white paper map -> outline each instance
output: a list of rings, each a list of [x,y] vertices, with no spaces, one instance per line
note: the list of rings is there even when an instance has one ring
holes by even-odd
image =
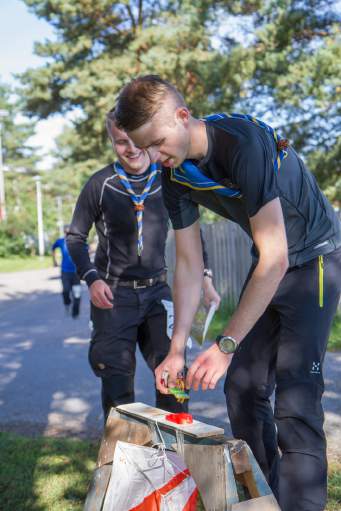
[[[205,341],[206,335],[210,325],[218,306],[216,302],[211,302],[209,310],[207,314],[203,332],[202,339],[202,343]]]

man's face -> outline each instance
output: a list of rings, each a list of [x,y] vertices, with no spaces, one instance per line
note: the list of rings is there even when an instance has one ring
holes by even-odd
[[[164,167],[178,167],[188,156],[190,141],[188,128],[189,116],[188,110],[184,107],[173,108],[171,104],[165,104],[160,109],[158,113],[154,115],[150,121],[133,131],[129,132],[129,135],[136,145],[136,146],[144,149],[148,152],[151,162],[159,161]]]
[[[150,160],[147,152],[137,148],[125,132],[117,128],[113,122],[110,126],[111,138],[113,148],[117,155],[119,161],[126,171],[133,174],[138,173],[147,169],[150,163]]]

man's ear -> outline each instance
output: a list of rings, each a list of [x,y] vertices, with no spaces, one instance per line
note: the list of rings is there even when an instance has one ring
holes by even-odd
[[[175,111],[175,116],[176,122],[180,122],[182,124],[187,127],[189,121],[190,115],[190,113],[187,107],[183,106],[179,106],[181,107],[177,107]]]

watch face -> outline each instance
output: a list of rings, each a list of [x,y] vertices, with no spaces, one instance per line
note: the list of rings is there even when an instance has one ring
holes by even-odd
[[[219,341],[219,347],[222,352],[227,354],[230,353],[234,353],[235,349],[236,351],[236,346],[234,340],[228,337],[222,337]]]

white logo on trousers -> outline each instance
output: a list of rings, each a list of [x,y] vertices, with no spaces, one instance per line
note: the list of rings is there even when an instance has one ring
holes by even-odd
[[[320,372],[320,364],[321,366],[320,362],[313,362],[312,367],[310,373],[313,374],[320,374],[321,370]]]

